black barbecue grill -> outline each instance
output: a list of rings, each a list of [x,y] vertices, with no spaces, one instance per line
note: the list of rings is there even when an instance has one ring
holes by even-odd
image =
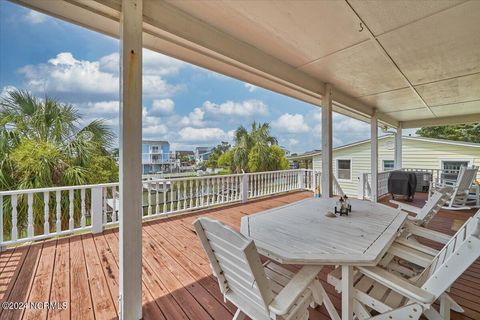
[[[401,195],[406,197],[410,200],[413,200],[417,184],[417,177],[414,172],[400,171],[394,171],[390,173],[388,180],[388,191],[391,195],[393,200],[397,196]]]

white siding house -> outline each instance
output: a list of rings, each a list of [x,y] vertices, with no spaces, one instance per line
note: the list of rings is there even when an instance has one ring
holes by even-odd
[[[446,140],[407,136],[403,137],[402,164],[402,168],[433,169],[454,169],[463,164],[480,166],[480,144]],[[370,140],[366,140],[335,148],[333,151],[333,172],[345,193],[352,196],[357,196],[360,176],[364,173],[370,172]],[[378,163],[379,172],[391,170],[394,166],[394,135],[386,135],[379,138]],[[321,170],[321,151],[310,155],[313,159],[313,170]]]

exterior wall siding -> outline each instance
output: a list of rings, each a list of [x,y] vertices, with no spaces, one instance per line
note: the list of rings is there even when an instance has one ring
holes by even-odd
[[[402,162],[402,167],[407,168],[441,169],[441,160],[468,160],[472,164],[480,166],[480,148],[461,145],[440,143],[431,141],[424,141],[405,138],[403,139]],[[352,179],[348,181],[344,180],[339,180],[340,185],[345,193],[350,196],[357,196],[359,178],[361,174],[370,172],[370,142],[360,144],[339,149],[333,151],[333,172],[337,177],[337,159],[352,159]],[[383,160],[394,160],[394,136],[379,139],[379,171],[383,171]],[[316,155],[313,159],[313,168],[316,170],[321,170],[321,155]]]

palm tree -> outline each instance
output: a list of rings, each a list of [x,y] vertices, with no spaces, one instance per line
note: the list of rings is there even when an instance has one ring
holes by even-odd
[[[241,126],[236,130],[234,138],[235,146],[232,151],[233,153],[233,166],[236,172],[247,171],[265,171],[277,169],[276,160],[271,151],[272,146],[277,144],[277,139],[270,134],[270,125],[267,123],[258,123],[254,121],[251,125],[250,133],[245,127]]]
[[[47,96],[43,101],[33,96],[28,91],[10,91],[7,96],[0,100],[0,149],[3,153],[0,157],[0,171],[9,173],[10,177],[0,177],[0,189],[33,188],[91,183],[93,175],[89,174],[88,169],[95,157],[100,156],[107,156],[115,136],[105,124],[103,120],[95,120],[81,127],[81,114],[71,105],[61,103]],[[43,165],[25,167],[24,164],[38,159]],[[17,170],[10,170],[13,166]]]
[[[0,99],[0,190],[11,190],[73,185],[77,185],[115,181],[118,170],[116,162],[109,152],[115,136],[102,120],[95,120],[85,125],[81,125],[81,114],[71,105],[61,103],[54,99],[47,97],[42,101],[26,91],[15,90]],[[34,200],[34,218],[36,226],[41,226],[43,222],[42,212],[43,200],[41,194],[36,193]],[[18,223],[20,227],[26,225],[27,208],[25,195],[18,198]],[[4,226],[8,231],[11,221],[9,216],[11,209],[8,197],[4,202]],[[64,199],[62,194],[62,221],[67,221],[67,208],[68,200]],[[75,201],[75,215],[79,214],[79,202]]]

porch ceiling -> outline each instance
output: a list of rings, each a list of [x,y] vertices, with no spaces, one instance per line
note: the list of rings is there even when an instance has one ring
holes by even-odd
[[[321,104],[324,83],[331,83],[334,87],[333,97],[336,111],[366,121],[372,113],[373,108],[377,108],[380,123],[396,127],[400,121],[404,127],[480,121],[480,1],[449,0],[429,1],[395,1],[381,2],[373,0],[325,1],[272,1],[144,0],[144,43],[146,47],[213,70],[317,105]],[[118,27],[120,0],[98,0],[92,1],[70,0],[60,3],[55,1],[13,0],[21,4],[113,36],[118,37]]]

